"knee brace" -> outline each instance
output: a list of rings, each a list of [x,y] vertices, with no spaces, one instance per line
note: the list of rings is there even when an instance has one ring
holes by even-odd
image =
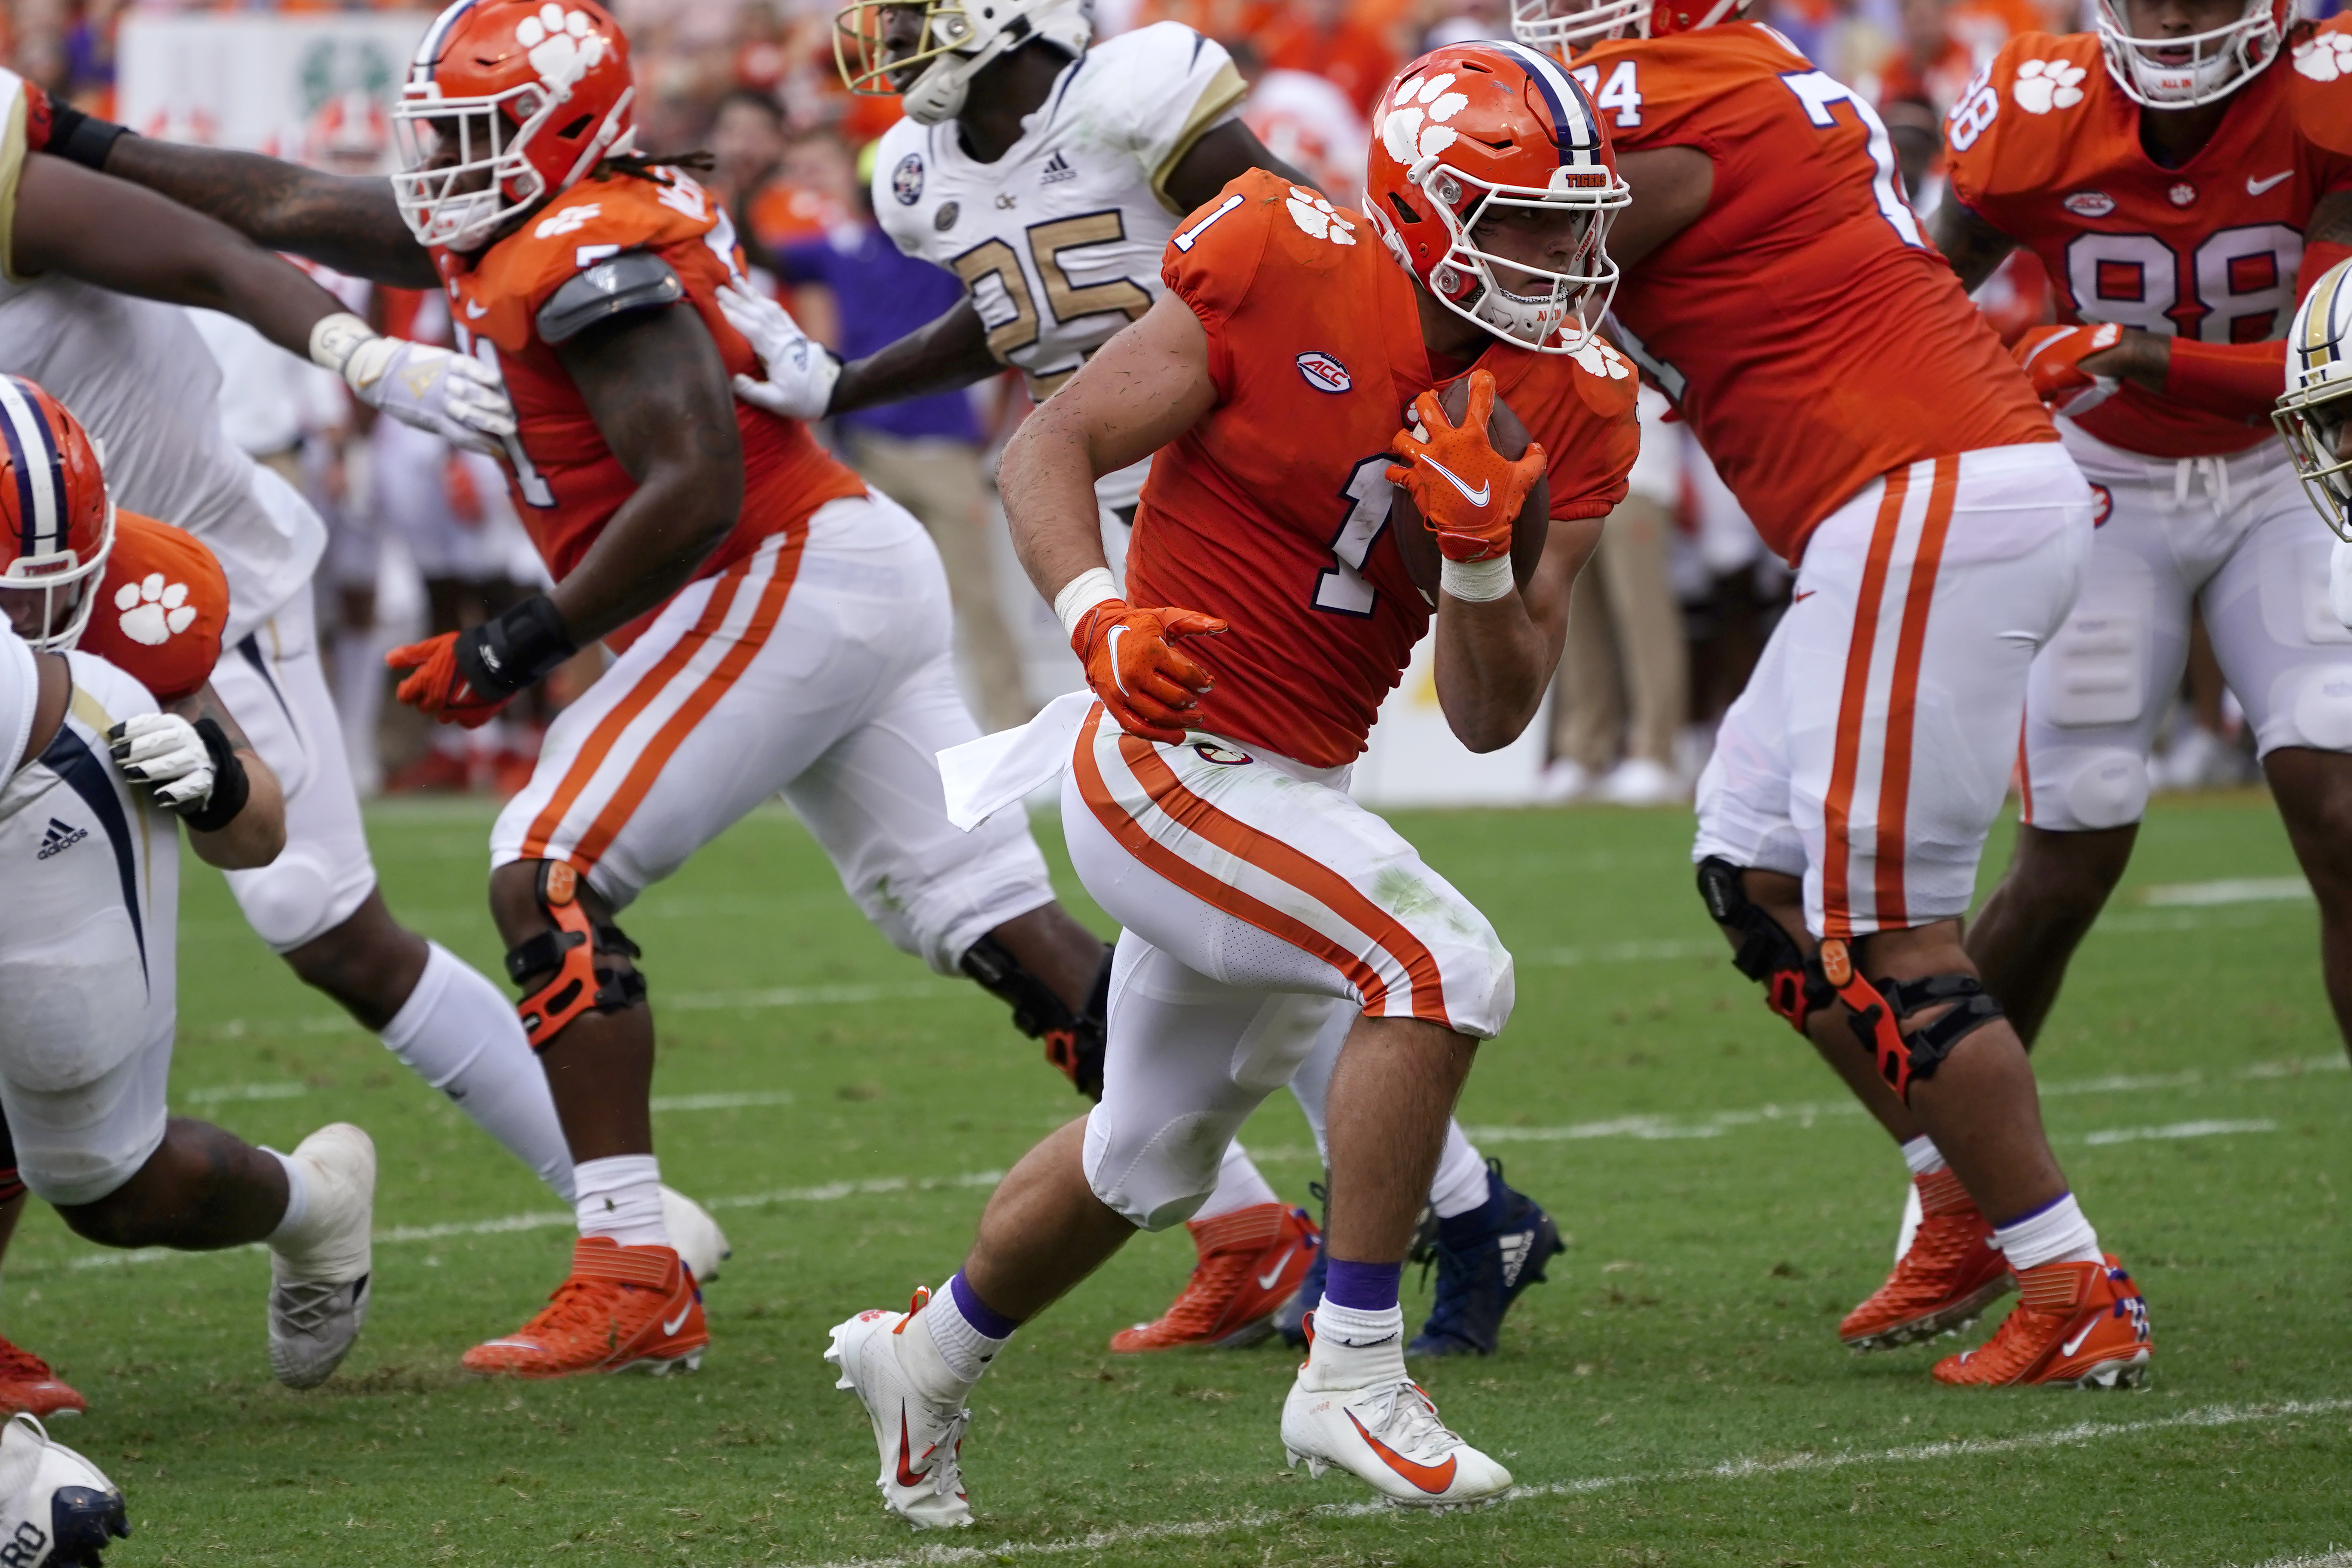
[[[983,935],[967,950],[960,965],[979,985],[1013,1007],[1014,1026],[1030,1038],[1044,1040],[1045,1059],[1070,1079],[1079,1092],[1099,1102],[1107,1035],[1107,1006],[1113,955],[1107,948],[1084,1008],[1074,1014],[1051,988],[1029,972],[992,936]]]
[[[644,1002],[646,993],[645,979],[634,968],[598,964],[599,955],[634,962],[641,952],[614,924],[594,924],[578,902],[578,873],[567,861],[541,861],[536,885],[539,904],[556,930],[541,932],[510,949],[504,959],[510,979],[520,987],[527,976],[552,971],[552,976],[517,1005],[521,1022],[532,1049],[543,1052],[562,1031],[587,1012],[615,1012]]]
[[[1739,937],[1740,944],[1734,955],[1734,965],[1747,977],[1763,984],[1768,1007],[1804,1035],[1810,1016],[1832,999],[1833,990],[1822,974],[1818,961],[1809,961],[1794,939],[1768,911],[1747,899],[1741,880],[1741,868],[1718,857],[1709,857],[1697,867],[1697,888],[1714,921]]]
[[[1958,974],[1934,975],[1916,980],[1868,982],[1853,967],[1847,942],[1835,938],[1823,941],[1817,966],[1846,1009],[1858,1042],[1872,1055],[1882,1077],[1907,1105],[1911,1084],[1929,1079],[1958,1043],[1975,1030],[2004,1016],[2002,1009],[1974,977]],[[1928,1008],[1949,1005],[1933,1023],[1913,1029],[1904,1027],[1914,1015]]]

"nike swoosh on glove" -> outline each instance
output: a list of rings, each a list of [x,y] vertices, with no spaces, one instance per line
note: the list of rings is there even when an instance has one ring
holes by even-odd
[[[1412,410],[1427,436],[1400,430],[1389,450],[1401,460],[1385,470],[1389,479],[1408,490],[1445,559],[1459,563],[1487,561],[1509,555],[1513,524],[1528,495],[1545,472],[1546,459],[1540,445],[1531,442],[1520,460],[1507,461],[1492,446],[1487,426],[1496,397],[1493,374],[1481,368],[1471,373],[1464,422],[1458,426],[1448,420],[1434,388],[1416,397]]]
[[[156,804],[175,812],[199,811],[210,801],[215,776],[210,752],[193,723],[174,713],[154,712],[132,716],[109,731],[110,753],[125,780],[148,786]]]
[[[2060,414],[2076,417],[2103,403],[2119,388],[2117,378],[2091,374],[2081,370],[2080,360],[2113,347],[2120,341],[2122,328],[2113,322],[2068,327],[2050,325],[2032,328],[2012,346],[2012,355],[2026,373],[2037,396]]]
[[[462,448],[489,456],[500,455],[506,439],[514,436],[518,427],[510,401],[497,371],[467,354],[397,338],[375,337],[358,344],[341,367],[347,383],[360,400],[403,422],[429,432]]]
[[[1090,689],[1126,731],[1163,743],[1181,743],[1186,736],[1186,715],[1197,708],[1198,697],[1213,684],[1207,670],[1175,644],[1182,637],[1224,633],[1228,624],[1217,617],[1181,607],[1131,607],[1120,599],[1099,602],[1078,619],[1070,643],[1084,667]]]
[[[765,381],[740,374],[732,378],[733,390],[741,400],[781,416],[811,422],[825,416],[843,363],[823,345],[811,338],[774,300],[732,281],[719,289],[718,303],[727,320],[751,345],[768,374]]]
[[[385,655],[385,664],[395,671],[410,672],[395,690],[398,700],[437,721],[472,729],[487,724],[510,699],[511,693],[485,698],[471,688],[459,667],[457,646],[460,633],[444,633],[425,641],[395,648]]]

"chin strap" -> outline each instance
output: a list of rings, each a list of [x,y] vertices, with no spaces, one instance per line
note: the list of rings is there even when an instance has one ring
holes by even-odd
[[[553,970],[553,976],[518,1003],[518,1013],[533,1050],[544,1051],[560,1033],[585,1013],[618,1011],[645,1000],[646,981],[633,967],[598,966],[596,954],[634,961],[641,951],[615,924],[594,924],[578,902],[578,872],[567,861],[541,861],[537,886],[540,904],[557,930],[541,933],[509,950],[505,959],[509,977],[520,986],[527,976]]]

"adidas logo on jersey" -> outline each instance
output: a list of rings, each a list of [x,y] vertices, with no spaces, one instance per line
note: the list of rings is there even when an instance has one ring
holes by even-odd
[[[53,817],[49,822],[41,846],[37,854],[37,859],[46,860],[75,845],[88,837],[88,829],[73,826]]]
[[[1054,154],[1041,174],[1040,184],[1049,184],[1064,182],[1076,178],[1078,172],[1067,163],[1062,153],[1057,150]]]

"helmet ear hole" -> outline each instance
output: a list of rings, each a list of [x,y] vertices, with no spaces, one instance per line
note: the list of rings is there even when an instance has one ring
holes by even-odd
[[[593,116],[583,114],[558,130],[557,134],[562,140],[573,140],[585,133],[593,122]]]
[[[1418,224],[1423,220],[1402,197],[1401,194],[1394,191],[1389,191],[1386,197],[1402,223]]]

